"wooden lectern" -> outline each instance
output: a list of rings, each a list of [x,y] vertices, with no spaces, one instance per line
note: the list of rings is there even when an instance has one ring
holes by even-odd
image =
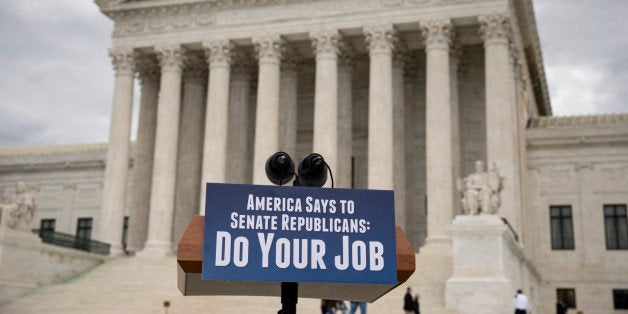
[[[227,281],[201,280],[204,230],[204,216],[194,216],[179,243],[177,256],[178,266],[178,288],[186,296],[197,295],[242,295],[265,296],[281,296],[281,282],[245,281]],[[354,301],[373,302],[400,284],[404,283],[415,271],[415,254],[406,236],[400,227],[396,225],[396,240],[397,284],[355,284],[320,282],[299,282],[298,297]]]

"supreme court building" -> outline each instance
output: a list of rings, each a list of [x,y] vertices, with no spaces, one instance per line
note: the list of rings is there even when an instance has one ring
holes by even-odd
[[[552,313],[558,297],[585,313],[611,313],[625,308],[628,296],[628,232],[626,228],[626,205],[628,201],[628,114],[553,118],[532,0],[95,0],[103,13],[115,22],[110,53],[115,73],[109,143],[26,148],[0,148],[0,183],[8,196],[18,179],[38,186],[41,204],[32,228],[39,228],[42,221],[53,221],[53,229],[72,234],[88,219],[92,238],[111,244],[111,255],[171,256],[192,216],[204,213],[203,182],[269,184],[264,171],[265,160],[276,151],[286,151],[296,160],[312,152],[321,153],[333,171],[336,187],[395,190],[396,224],[402,227],[416,252],[417,270],[406,285],[421,293],[424,313],[462,313],[485,306],[485,313],[502,313],[519,287],[529,296],[535,313]],[[474,173],[477,160],[498,168],[503,179],[498,219],[481,228],[464,219],[456,180]],[[482,242],[487,251],[470,251],[464,247],[479,237],[488,237],[501,244]],[[131,142],[132,106],[140,106],[136,142]],[[399,295],[377,301],[401,311]],[[494,300],[484,301],[482,289],[505,300],[493,309]],[[139,93],[139,104],[133,104],[134,93]],[[136,79],[142,88],[133,90]]]

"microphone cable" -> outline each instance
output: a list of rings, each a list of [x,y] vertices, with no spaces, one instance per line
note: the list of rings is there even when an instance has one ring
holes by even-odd
[[[327,162],[323,160],[323,161],[325,165],[328,170],[331,180],[331,188],[334,188],[334,181],[332,172]]]

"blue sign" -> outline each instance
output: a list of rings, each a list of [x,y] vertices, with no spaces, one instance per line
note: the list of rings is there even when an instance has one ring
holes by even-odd
[[[348,283],[397,284],[396,245],[394,219],[394,199],[392,191],[268,186],[207,183],[202,278],[204,280]]]

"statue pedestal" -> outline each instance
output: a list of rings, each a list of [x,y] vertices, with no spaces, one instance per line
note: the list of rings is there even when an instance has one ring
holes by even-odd
[[[536,285],[534,273],[526,259],[521,245],[516,241],[513,233],[503,221],[497,215],[480,215],[476,216],[457,216],[451,226],[453,245],[453,275],[446,283],[445,301],[447,308],[458,313],[507,313],[512,312],[512,301],[517,288],[527,290]]]

